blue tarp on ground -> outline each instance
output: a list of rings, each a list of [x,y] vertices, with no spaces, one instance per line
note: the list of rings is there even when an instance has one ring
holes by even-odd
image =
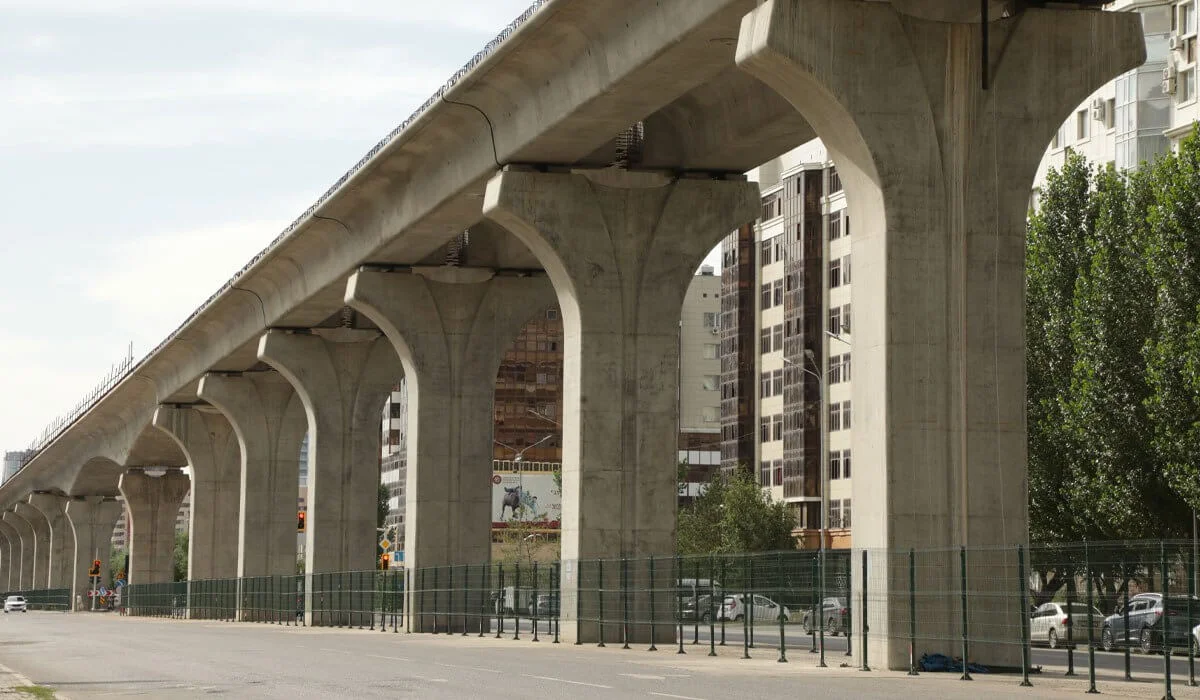
[[[962,672],[962,661],[958,658],[952,658],[942,654],[923,654],[919,661],[919,666],[922,671],[931,672]],[[968,670],[972,673],[989,673],[988,667],[979,664],[968,663]]]

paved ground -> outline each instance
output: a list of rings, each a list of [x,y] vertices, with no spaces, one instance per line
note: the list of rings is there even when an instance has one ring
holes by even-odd
[[[172,699],[214,695],[242,698],[288,698],[371,697],[553,699],[630,698],[692,700],[731,698],[879,698],[937,696],[939,700],[1009,698],[1077,698],[1086,687],[1080,680],[1046,675],[1034,678],[1035,688],[1022,690],[1012,676],[978,676],[972,684],[959,681],[956,674],[923,674],[915,679],[893,672],[864,672],[835,666],[843,660],[831,655],[829,669],[817,670],[806,650],[796,650],[788,664],[776,663],[777,654],[764,648],[754,650],[752,660],[741,660],[741,646],[720,649],[718,658],[707,657],[707,648],[687,646],[685,656],[666,648],[656,652],[551,644],[547,639],[534,645],[525,634],[521,640],[346,630],[118,617],[100,614],[33,613],[0,618],[0,663],[71,699],[141,697]],[[1160,698],[1162,684],[1102,682],[1100,691],[1118,697]],[[1186,682],[1175,686],[1176,698],[1200,698],[1200,689],[1186,687]]]

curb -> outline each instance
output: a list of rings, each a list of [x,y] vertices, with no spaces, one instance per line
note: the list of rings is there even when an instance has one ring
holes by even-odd
[[[8,666],[0,663],[0,678],[6,675],[16,681],[17,685],[30,686],[37,685],[27,677]],[[68,697],[54,690],[54,695],[57,700],[70,700]],[[12,686],[6,687],[0,686],[0,694],[6,694],[11,690]]]

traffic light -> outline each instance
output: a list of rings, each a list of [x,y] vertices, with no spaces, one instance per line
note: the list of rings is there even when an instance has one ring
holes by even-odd
[[[102,574],[100,573],[101,567],[101,561],[97,559],[92,561],[92,565],[89,571],[89,577],[98,577]]]
[[[306,522],[306,511],[298,511],[297,532],[305,532]]]
[[[381,554],[379,562],[381,570],[388,570],[389,566],[390,554],[385,552],[386,553]]]

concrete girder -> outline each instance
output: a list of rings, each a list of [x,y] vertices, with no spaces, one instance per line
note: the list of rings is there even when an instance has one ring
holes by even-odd
[[[756,217],[761,206],[757,184],[738,180],[673,179],[651,174],[610,170],[568,174],[535,173],[510,169],[496,176],[489,184],[483,214],[513,232],[539,257],[554,283],[564,324],[562,515],[561,556],[564,561],[621,557],[669,556],[675,551],[676,459],[679,322],[685,293],[704,256],[730,231]],[[581,572],[563,570],[563,612],[574,611]],[[595,641],[600,633],[595,625],[581,624],[582,641]],[[638,625],[633,637],[649,639],[649,625]],[[644,616],[646,600],[635,604]]]
[[[75,546],[75,540],[65,514],[65,509],[68,499],[59,495],[47,493],[36,493],[29,496],[28,503],[39,511],[47,522],[49,538],[47,587],[57,589],[70,588]]]
[[[124,509],[123,504],[114,498],[98,496],[72,498],[67,504],[65,512],[75,539],[74,561],[71,573],[72,600],[76,606],[90,607],[85,593],[92,587],[88,574],[93,560],[101,560],[101,583],[108,582],[109,576],[112,536],[116,523]]]
[[[296,567],[296,513],[300,446],[308,425],[302,402],[289,382],[276,371],[247,372],[239,376],[209,374],[202,377],[198,391],[199,397],[220,409],[232,426],[240,449],[239,489],[240,497],[239,513],[236,520],[238,541],[237,577],[293,574]]]
[[[879,478],[853,480],[855,547],[891,550],[941,548],[947,565],[957,565],[958,546],[995,548],[971,561],[972,588],[983,593],[973,615],[995,619],[1022,614],[1004,583],[1017,577],[1014,547],[1028,540],[1024,370],[1024,250],[1028,195],[1047,141],[1079,102],[1107,80],[1144,62],[1145,52],[1138,16],[1126,13],[1031,10],[990,25],[990,83],[985,90],[980,79],[982,44],[978,25],[933,22],[899,14],[893,5],[832,0],[768,0],[744,19],[738,51],[738,65],[780,92],[818,130],[840,172],[853,220],[855,380],[853,450],[858,464],[877,465]],[[908,666],[908,631],[892,623],[909,618],[902,598],[888,593],[908,587],[907,567],[877,563],[869,655],[895,669]],[[957,626],[931,608],[922,611],[918,654],[928,651],[953,653]],[[981,663],[1016,666],[1020,647],[1015,636],[1004,643],[972,645],[973,657]],[[919,589],[951,595],[957,580],[933,573],[933,565],[922,568]],[[851,27],[858,39],[843,40]],[[943,596],[926,596],[929,606]]]
[[[186,456],[191,478],[188,574],[189,581],[237,577],[238,547],[238,524],[240,505],[240,474],[241,458],[238,442],[229,421],[215,409],[209,407],[162,405],[154,413],[152,425],[173,439]]]
[[[415,268],[411,274],[361,270],[352,277],[346,291],[346,303],[373,319],[383,330],[402,362],[407,385],[409,421],[405,523],[405,566],[410,569],[489,562],[491,550],[491,475],[495,382],[503,356],[526,323],[556,303],[553,289],[547,277],[496,277],[491,269],[467,267]],[[449,624],[421,616],[418,623],[436,629]],[[479,609],[483,601],[462,601],[462,612]],[[424,601],[415,601],[418,610]]]
[[[190,479],[179,469],[170,469],[160,476],[152,476],[139,469],[132,469],[121,475],[120,490],[129,512],[129,584],[161,583],[173,581],[175,527],[178,511],[190,487]]]

